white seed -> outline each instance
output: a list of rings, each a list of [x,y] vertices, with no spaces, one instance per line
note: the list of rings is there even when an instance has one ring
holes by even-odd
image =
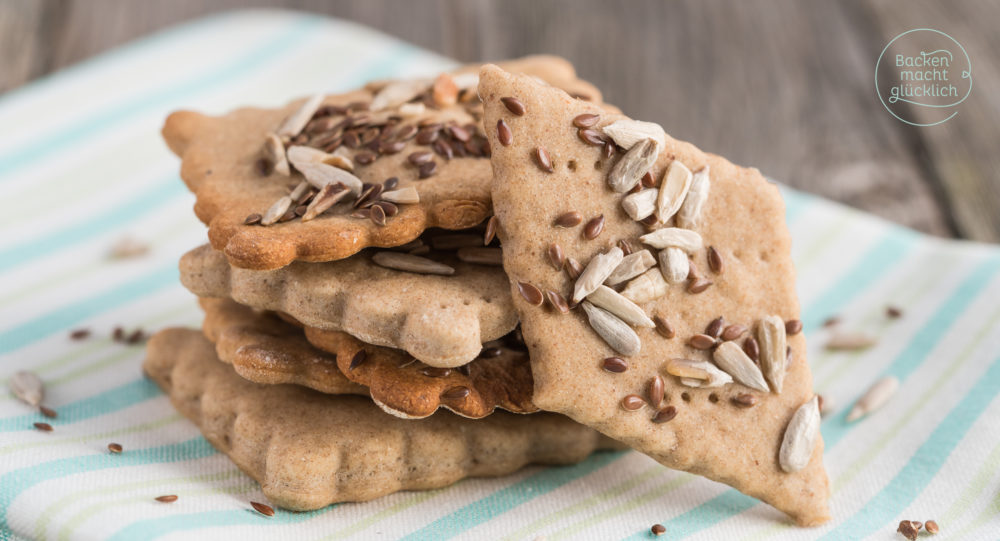
[[[274,171],[282,175],[287,176],[291,174],[289,163],[287,159],[284,146],[279,136],[273,133],[268,133],[265,139],[264,150],[264,156],[274,164]]]
[[[585,298],[593,304],[610,312],[622,320],[631,325],[651,328],[655,326],[654,322],[650,319],[640,307],[614,290],[604,285],[601,285]]]
[[[640,338],[630,326],[609,312],[593,305],[585,300],[581,305],[585,312],[592,327],[613,350],[625,356],[631,356],[639,353],[641,346]]]
[[[33,407],[38,407],[41,403],[44,397],[44,384],[36,373],[29,371],[18,371],[11,376],[9,380],[9,386],[14,395],[20,400]]]
[[[623,155],[614,165],[608,175],[607,180],[610,186],[615,192],[622,193],[626,192],[636,185],[655,163],[659,150],[658,144],[653,139],[645,139],[634,146]]]
[[[297,168],[300,164],[313,163],[322,163],[332,155],[318,149],[302,145],[291,145],[287,150],[287,157],[291,164]]]
[[[659,124],[628,119],[622,119],[603,127],[602,131],[607,135],[619,146],[627,150],[631,148],[642,140],[651,139],[655,141],[660,149],[665,146],[665,133],[663,128]]]
[[[305,195],[310,186],[308,182],[303,181],[299,182],[289,195],[293,202],[297,202]]]
[[[659,269],[652,268],[630,281],[622,292],[623,296],[632,301],[639,304],[660,298],[668,292],[668,284],[664,279]]]
[[[411,79],[391,82],[383,87],[373,98],[370,105],[370,111],[379,111],[391,107],[398,106],[410,101],[417,96],[428,89],[430,83],[426,80],[420,79]]]
[[[673,247],[679,248],[690,254],[692,254],[702,250],[703,244],[701,236],[696,232],[687,229],[677,228],[663,228],[639,237],[642,242],[658,249]]]
[[[694,229],[698,224],[700,220],[703,206],[709,196],[710,186],[709,167],[707,165],[699,171],[693,174],[689,189],[682,205],[677,213],[676,223],[680,227],[688,229]]]
[[[479,81],[478,73],[474,72],[465,72],[467,73],[452,74],[452,77],[455,84],[459,89],[473,89],[478,87]]]
[[[652,267],[656,264],[656,260],[649,250],[643,250],[624,256],[622,261],[603,283],[613,286],[636,277]]]
[[[399,106],[398,111],[401,117],[414,117],[423,115],[427,109],[423,102],[417,102],[415,103],[405,103]]]
[[[423,274],[448,275],[454,274],[455,269],[447,265],[419,256],[389,251],[383,251],[375,254],[372,258],[373,262],[383,267],[399,270]]]
[[[281,126],[277,129],[276,135],[280,137],[295,137],[301,132],[318,109],[322,103],[324,96],[323,94],[316,94],[305,101],[297,110],[284,120]]]
[[[420,203],[419,195],[415,187],[410,186],[382,193],[380,197],[383,200],[395,203],[404,204],[411,204]]]
[[[663,366],[663,369],[670,375],[678,377],[695,379],[703,381],[707,381],[710,377],[707,367],[711,364],[705,361],[680,358],[669,359]]]
[[[693,378],[687,378],[683,377],[679,379],[680,383],[688,387],[696,388],[700,388],[704,386],[705,381]]]
[[[308,163],[295,166],[303,175],[308,182],[318,190],[329,184],[343,183],[354,195],[360,195],[363,187],[360,179],[349,172],[339,168],[321,163]]]
[[[624,255],[621,249],[617,247],[612,247],[608,252],[594,256],[583,271],[576,281],[574,286],[573,301],[578,302],[582,300],[604,282],[623,260]]]
[[[669,247],[660,251],[658,255],[659,258],[660,270],[664,278],[668,283],[675,284],[683,283],[689,274],[690,264],[687,254],[679,248],[673,247]]]
[[[728,384],[733,383],[733,378],[728,374],[710,363],[708,363],[709,380],[702,386],[711,388],[718,387]]]
[[[274,203],[265,213],[260,223],[265,226],[275,224],[289,209],[292,203],[292,199],[288,196],[283,196]]]
[[[300,219],[304,222],[310,221],[315,218],[346,197],[351,192],[341,185],[327,185],[318,192],[308,206],[305,212]]]
[[[502,257],[502,252],[500,248],[486,247],[465,247],[457,249],[457,256],[459,260],[469,263],[500,266],[503,264]]]
[[[692,182],[692,175],[689,169],[678,160],[674,160],[669,165],[661,182],[657,200],[657,218],[659,223],[666,223],[678,211],[686,197]]]
[[[778,394],[782,391],[783,381],[786,371],[786,360],[787,356],[786,347],[787,341],[784,320],[775,315],[762,318],[758,324],[757,335],[760,353],[760,362],[764,375],[771,385],[772,390]]]
[[[875,382],[855,404],[847,416],[846,420],[850,422],[854,421],[875,411],[884,405],[896,391],[899,385],[898,379],[892,376],[887,376]]]
[[[720,344],[713,353],[713,358],[718,366],[740,383],[748,387],[765,392],[769,392],[768,385],[759,369],[735,341],[727,341]]]
[[[626,196],[622,201],[622,206],[626,213],[634,220],[639,221],[653,214],[656,210],[656,204],[658,192],[655,188],[648,188]]]
[[[854,351],[867,349],[876,343],[876,339],[870,335],[859,331],[835,330],[826,343],[826,349],[831,350],[847,350]]]
[[[350,172],[354,172],[354,165],[352,160],[348,157],[334,153],[322,160],[322,163]],[[339,150],[344,147],[339,147],[338,150]]]
[[[808,465],[814,450],[816,441],[820,432],[820,426],[821,418],[818,406],[818,398],[814,396],[811,400],[800,406],[794,413],[785,430],[779,453],[779,464],[782,470],[789,473],[800,471]]]

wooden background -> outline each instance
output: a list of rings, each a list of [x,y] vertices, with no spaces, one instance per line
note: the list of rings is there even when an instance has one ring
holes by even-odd
[[[829,197],[929,233],[1000,243],[1000,2],[993,0],[726,1],[686,0],[354,0],[252,2],[233,0],[0,0],[0,92],[169,25],[220,10],[266,5],[322,13],[357,21],[462,61],[490,60],[541,52],[561,55],[573,61],[581,75],[601,87],[607,99],[634,117],[660,122],[670,133],[803,190]],[[908,127],[885,112],[874,91],[874,65],[884,45],[900,32],[919,27],[937,28],[956,38],[966,49],[973,63],[973,90],[956,117],[939,127]]]

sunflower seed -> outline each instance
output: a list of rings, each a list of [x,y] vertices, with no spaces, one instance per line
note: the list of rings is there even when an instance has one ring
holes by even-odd
[[[668,289],[668,285],[659,269],[652,268],[630,281],[622,292],[622,296],[638,304],[644,303],[661,297],[667,293]]]
[[[707,368],[711,365],[707,361],[703,361],[679,358],[675,358],[667,361],[663,366],[664,371],[673,376],[685,378],[691,378],[706,381],[711,377]]]
[[[846,420],[850,422],[854,421],[871,413],[883,406],[896,391],[899,385],[898,379],[892,376],[887,376],[875,382],[855,404],[848,414]]]
[[[562,270],[565,261],[565,257],[561,248],[557,243],[550,243],[547,248],[547,254],[549,261],[556,270]]]
[[[11,376],[8,383],[11,390],[16,398],[33,407],[39,406],[44,397],[44,384],[36,373],[29,371],[18,371]]]
[[[634,146],[624,154],[620,160],[614,165],[608,175],[607,180],[610,186],[615,192],[622,193],[627,192],[635,186],[655,162],[658,155],[658,144],[651,139],[645,139]]]
[[[733,342],[723,342],[714,351],[713,358],[718,366],[740,383],[748,387],[764,392],[770,391],[761,371],[746,354],[742,349]]]
[[[353,162],[349,157],[341,155],[335,153],[321,160],[321,163],[328,165],[350,172],[354,172],[354,166]],[[344,148],[341,146],[338,151]]]
[[[271,225],[279,221],[291,207],[292,199],[288,196],[283,196],[276,201],[264,214],[260,223],[266,226]]]
[[[540,306],[544,299],[542,292],[535,286],[526,282],[518,282],[517,284],[518,290],[522,297],[530,304],[536,306]]]
[[[599,285],[594,291],[587,295],[586,299],[594,305],[604,309],[616,316],[623,321],[631,325],[651,328],[655,326],[654,322],[649,318],[641,308],[631,301],[607,286]]]
[[[416,188],[410,186],[391,191],[383,192],[380,197],[382,200],[400,204],[414,204],[419,203],[420,199]]]
[[[669,247],[660,251],[658,255],[661,272],[664,278],[668,283],[675,284],[681,283],[685,281],[690,271],[690,263],[687,255],[679,248],[673,247]]]
[[[303,222],[310,221],[318,216],[330,208],[339,201],[343,199],[350,193],[348,189],[341,184],[328,184],[320,190],[307,207],[305,212],[301,218]]]
[[[688,387],[697,388],[703,387],[704,381],[702,380],[691,378],[679,378],[680,383]]]
[[[545,295],[550,305],[562,314],[568,313],[570,309],[566,299],[559,293],[551,290],[547,290]]]
[[[454,274],[455,269],[447,265],[423,257],[395,252],[387,251],[377,252],[372,258],[372,261],[382,267],[422,274],[449,275]]]
[[[276,136],[283,137],[292,138],[300,134],[310,120],[319,108],[324,98],[324,94],[316,94],[304,101],[302,105],[283,122],[276,132]]]
[[[622,206],[626,213],[634,220],[639,221],[652,215],[656,210],[656,204],[658,192],[655,188],[648,188],[626,196],[622,201]]]
[[[621,262],[609,276],[605,281],[605,284],[613,286],[631,279],[641,274],[654,266],[657,262],[649,250],[642,250],[624,256]]]
[[[418,117],[423,115],[426,111],[426,107],[424,103],[416,102],[418,103],[405,103],[399,106],[398,111],[399,115],[405,117]]]
[[[591,326],[612,349],[625,356],[632,356],[638,354],[641,348],[641,343],[638,336],[630,326],[609,312],[593,305],[584,300],[581,304]]]
[[[658,249],[662,249],[672,247],[681,249],[690,255],[702,249],[703,244],[701,236],[696,232],[687,229],[675,228],[662,228],[647,234],[640,237],[641,241],[646,244]]]
[[[309,147],[293,147],[289,147],[289,160],[296,169],[302,173],[305,178],[313,187],[320,189],[329,184],[343,183],[356,195],[360,195],[363,188],[363,183],[358,177],[345,170],[325,163],[312,161],[308,159],[299,159],[298,152],[293,152],[293,149]]]
[[[622,250],[617,247],[612,247],[605,253],[597,255],[593,257],[575,283],[572,299],[575,302],[580,302],[588,295],[595,290],[604,282],[621,262],[624,256]]]
[[[266,137],[264,147],[264,155],[273,165],[274,172],[287,176],[291,174],[290,166],[286,156],[284,145],[279,136],[273,133],[269,133]]]
[[[426,80],[415,79],[391,82],[382,88],[373,98],[370,105],[370,111],[379,111],[391,107],[398,106],[410,101],[428,89],[430,82]]]
[[[820,422],[820,416],[817,399],[815,396],[795,411],[785,430],[779,453],[779,464],[782,470],[789,473],[793,473],[802,470],[810,461],[819,434]]]
[[[780,317],[772,315],[759,320],[757,331],[757,338],[760,348],[760,364],[766,379],[770,382],[772,390],[779,394],[782,390],[786,364],[786,337],[784,321]]]
[[[580,275],[583,271],[583,266],[575,259],[571,257],[566,258],[565,267],[567,274],[572,280],[576,280]]]
[[[669,165],[661,182],[658,194],[656,212],[659,223],[665,223],[677,213],[688,193],[692,179],[692,175],[689,169],[678,160],[674,160]]]
[[[576,211],[570,211],[560,215],[555,219],[554,224],[556,227],[569,228],[579,225],[582,221],[582,215]]]
[[[478,246],[476,247],[465,247],[457,249],[457,255],[458,259],[464,262],[476,264],[501,266],[503,264],[502,257],[502,253],[500,248],[486,247]]]
[[[624,410],[629,411],[636,411],[640,409],[646,405],[645,400],[641,397],[635,394],[631,394],[624,397],[621,402],[621,406]]]
[[[602,128],[603,132],[610,137],[618,146],[627,150],[632,148],[637,144],[645,140],[653,140],[661,149],[665,144],[665,133],[662,127],[657,124],[653,123],[627,119],[623,119],[617,121]]]
[[[863,332],[842,330],[833,333],[828,340],[825,346],[827,350],[848,350],[853,351],[864,350],[876,344],[875,338]]]
[[[688,192],[678,212],[676,221],[678,226],[690,229],[697,227],[701,217],[702,209],[710,191],[709,170],[708,164],[704,168],[693,174]]]

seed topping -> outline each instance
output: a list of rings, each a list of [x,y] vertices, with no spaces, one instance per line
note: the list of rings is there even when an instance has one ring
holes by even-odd
[[[123,448],[120,444],[116,443],[108,443],[107,447],[109,451],[110,452],[114,454],[120,454],[123,452]]]
[[[544,300],[541,291],[535,286],[529,283],[519,281],[517,284],[518,290],[522,297],[530,304],[536,306],[540,306]]]
[[[156,501],[163,503],[171,503],[177,501],[178,497],[177,495],[163,495],[155,498]]]
[[[497,138],[501,145],[506,146],[510,146],[513,141],[513,134],[508,124],[502,119],[497,120]]]
[[[534,152],[534,158],[537,166],[545,172],[552,173],[554,170],[549,154],[543,147],[537,147]]]
[[[621,402],[621,406],[624,410],[629,411],[636,411],[642,408],[645,404],[643,398],[638,395],[632,394],[624,396]]]
[[[269,517],[274,516],[275,512],[271,506],[258,502],[253,502],[252,500],[251,505],[257,512],[261,514]]]
[[[659,424],[668,422],[675,418],[677,414],[677,409],[673,406],[668,406],[664,408],[657,411],[652,418],[652,422]]]
[[[607,357],[602,362],[602,367],[605,371],[613,373],[622,373],[628,370],[628,365],[626,361],[619,357]]]
[[[523,102],[514,97],[501,97],[500,100],[508,110],[513,114],[517,116],[523,116],[526,111]]]
[[[556,227],[571,228],[579,225],[582,221],[582,215],[576,211],[569,211],[558,216],[555,220],[554,224]]]

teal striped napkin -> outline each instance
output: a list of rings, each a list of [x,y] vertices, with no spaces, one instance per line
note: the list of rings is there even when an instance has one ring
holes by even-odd
[[[191,295],[179,286],[176,264],[181,253],[205,240],[205,230],[190,211],[193,199],[177,177],[178,163],[159,139],[159,128],[168,111],[186,107],[219,114],[237,104],[278,105],[295,96],[349,88],[375,78],[429,73],[454,63],[354,24],[299,14],[255,11],[216,16],[161,33],[0,97],[0,239],[0,378],[22,369],[34,370],[47,382],[46,404],[58,410],[58,419],[47,419],[0,391],[0,539],[214,539],[457,538],[479,539],[648,538],[651,524],[664,523],[670,539],[892,539],[899,519],[937,520],[941,539],[995,539],[1000,528],[1000,314],[1000,248],[933,239],[816,198],[784,190],[817,390],[837,408],[822,424],[833,488],[833,523],[810,531],[787,526],[778,512],[721,485],[666,469],[636,452],[601,453],[574,467],[527,469],[505,478],[467,481],[445,490],[394,495],[364,504],[346,504],[311,513],[280,512],[270,519],[247,510],[249,500],[265,500],[255,483],[207,444],[140,372],[143,348],[110,340],[115,326],[153,330],[172,325],[199,326],[201,315]],[[845,424],[845,410],[873,381],[889,373],[901,381],[901,390],[885,407],[858,423]],[[863,330],[880,337],[876,345],[862,352],[830,352],[822,348],[832,331],[822,323],[833,314],[841,317],[841,328]],[[147,255],[113,260],[108,253],[125,236],[150,245]],[[92,337],[74,342],[68,334],[76,328],[90,328]],[[179,494],[178,502],[163,505],[152,500],[161,494]],[[885,316],[887,305],[899,306],[905,314],[896,320]],[[52,423],[53,433],[32,429],[40,420]],[[109,441],[125,446],[121,455],[106,452]]]

